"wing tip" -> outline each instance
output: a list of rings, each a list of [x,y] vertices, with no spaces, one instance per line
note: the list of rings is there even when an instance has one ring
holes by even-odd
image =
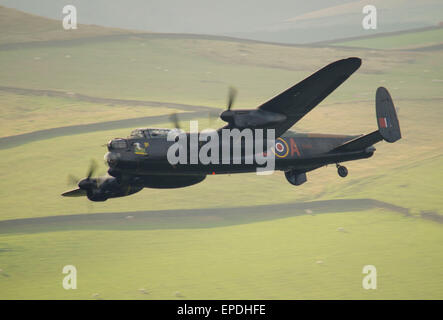
[[[362,59],[357,57],[351,57],[339,60],[338,60],[329,64],[323,69],[321,70],[330,70],[334,72],[340,72],[345,74],[350,75],[356,71],[358,69],[359,69],[362,63]]]
[[[357,69],[361,66],[362,62],[362,59],[358,57],[350,57],[346,59],[345,59],[349,64],[353,66]]]

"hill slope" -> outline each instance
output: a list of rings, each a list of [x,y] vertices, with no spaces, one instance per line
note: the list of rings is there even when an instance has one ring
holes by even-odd
[[[132,33],[132,31],[114,28],[109,28],[92,25],[78,25],[78,29],[74,30],[64,30],[61,21],[46,18],[26,13],[13,9],[0,6],[0,44],[9,43],[16,43],[38,41],[62,40],[111,35],[126,33]]]
[[[382,34],[370,37],[364,37],[334,42],[333,44],[343,46],[349,46],[365,48],[382,49],[399,49],[403,50],[418,49],[424,49],[438,46],[443,44],[443,27],[436,27],[420,30],[412,30],[409,32],[405,32]]]
[[[443,8],[443,2],[436,0],[425,0],[421,1],[407,0],[376,0],[369,2],[361,0],[357,1],[348,1],[343,4],[329,6],[322,9],[300,14],[253,32],[236,33],[237,35],[245,38],[286,43],[309,43],[354,37],[371,35],[379,33],[393,32],[418,28],[436,26],[441,20],[441,12]],[[362,8],[369,4],[374,5],[377,9],[378,24],[376,30],[365,30],[362,26],[363,15]]]

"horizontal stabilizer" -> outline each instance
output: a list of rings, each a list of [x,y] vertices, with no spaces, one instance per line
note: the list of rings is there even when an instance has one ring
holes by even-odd
[[[379,131],[378,130],[369,134],[361,136],[350,141],[349,141],[342,145],[330,151],[330,153],[343,152],[350,152],[363,150],[373,145],[374,144],[383,140],[383,138]]]

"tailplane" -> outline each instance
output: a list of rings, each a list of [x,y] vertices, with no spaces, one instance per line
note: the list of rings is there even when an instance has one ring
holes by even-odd
[[[331,150],[330,153],[359,151],[371,146],[374,144],[383,140],[392,143],[400,139],[401,135],[399,123],[392,99],[388,91],[383,87],[378,87],[376,94],[376,114],[378,126],[378,130],[366,135],[363,135],[345,143]]]

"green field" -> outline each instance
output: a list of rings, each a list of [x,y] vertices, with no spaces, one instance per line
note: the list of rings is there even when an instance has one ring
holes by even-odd
[[[61,43],[49,36],[45,45],[0,49],[0,202],[0,299],[391,299],[443,299],[443,201],[441,195],[443,184],[442,122],[443,118],[443,51],[422,52],[329,47],[285,46],[215,39],[178,37],[174,38],[139,35],[119,39]],[[345,179],[338,178],[334,165],[308,173],[308,182],[300,187],[291,186],[280,171],[268,177],[251,174],[210,176],[201,184],[178,190],[146,189],[132,196],[94,203],[78,198],[62,198],[59,194],[68,189],[67,174],[84,177],[91,158],[101,160],[106,150],[103,145],[113,137],[126,136],[134,127],[125,125],[97,130],[91,128],[69,133],[58,128],[196,110],[195,106],[224,108],[228,86],[234,85],[239,92],[237,107],[255,107],[331,61],[356,55],[363,59],[362,68],[318,107],[293,127],[294,131],[354,134],[371,132],[376,128],[374,98],[377,86],[385,86],[390,90],[399,114],[403,139],[394,144],[380,143],[373,158],[346,164],[351,174]],[[369,264],[377,266],[378,290],[362,290],[362,267]],[[78,289],[66,291],[62,287],[64,265],[76,265],[78,272]],[[15,145],[4,146],[3,138],[52,128],[56,129],[42,139],[23,138]],[[222,121],[212,122],[200,117],[200,128],[222,126]],[[106,172],[106,166],[100,161],[100,175]],[[159,127],[170,127],[171,123],[155,123]],[[175,108],[173,103],[189,104]],[[137,99],[142,105],[128,103]]]
[[[424,31],[410,32],[393,35],[384,35],[368,38],[358,39],[334,43],[337,45],[376,49],[411,49],[441,45],[443,42],[443,28],[433,29]]]
[[[52,298],[65,299],[92,298],[95,294],[104,299],[175,299],[183,297],[189,299],[247,299],[319,299],[323,298],[342,299],[388,298],[395,299],[441,298],[442,284],[436,280],[443,276],[441,251],[442,234],[440,225],[418,219],[408,218],[383,210],[305,216],[213,228],[162,228],[145,230],[136,222],[141,230],[131,230],[126,221],[122,221],[118,229],[104,225],[97,226],[97,230],[45,232],[32,234],[2,235],[1,240],[5,277],[1,278],[2,298]],[[62,266],[73,263],[78,269],[78,290],[67,291],[61,288]],[[375,265],[379,273],[377,290],[367,291],[361,289],[362,267],[367,264]],[[346,232],[337,231],[341,226]]]

